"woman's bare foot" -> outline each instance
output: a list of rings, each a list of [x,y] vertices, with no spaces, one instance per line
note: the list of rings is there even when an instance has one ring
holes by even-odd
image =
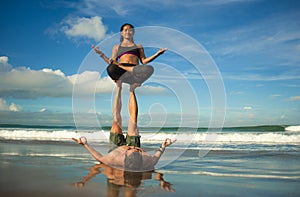
[[[134,78],[131,72],[127,71],[128,72],[123,73],[121,77],[118,79],[125,83],[132,84],[133,84],[134,80]]]
[[[119,80],[115,80],[116,86],[120,88],[122,88],[122,84],[123,82],[120,78]]]
[[[86,137],[80,137],[79,139],[73,138],[71,139],[74,141],[78,143],[79,144],[83,145],[87,144],[87,141]]]
[[[133,72],[134,67],[132,66],[124,66],[121,64],[116,65],[120,68],[121,68],[125,70],[130,73],[134,73]]]
[[[130,85],[130,91],[133,92],[136,88],[141,86],[141,84],[137,83],[133,83],[135,84]]]

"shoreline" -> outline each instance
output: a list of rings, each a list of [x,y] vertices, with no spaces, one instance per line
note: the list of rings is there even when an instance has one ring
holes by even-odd
[[[300,196],[300,191],[298,188],[300,179],[299,166],[300,156],[299,152],[283,152],[279,150],[276,152],[252,152],[238,151],[236,152],[212,151],[200,158],[197,150],[187,150],[176,160],[152,173],[151,179],[146,179],[141,181],[141,185],[136,188],[137,196],[170,196],[174,197],[185,196],[242,196],[258,196]],[[92,169],[97,162],[82,147],[72,143],[68,144],[35,142],[33,143],[29,141],[22,143],[15,141],[6,142],[0,141],[0,156],[1,186],[0,195],[17,196],[88,196],[106,196],[110,188],[107,182],[108,180],[102,169],[82,187],[75,187],[74,183],[82,181],[84,177],[90,174]],[[155,179],[155,173],[161,173],[165,181],[171,184],[173,192],[160,188],[160,182]],[[120,196],[125,191],[125,186],[117,186]],[[102,145],[97,148],[103,148]]]

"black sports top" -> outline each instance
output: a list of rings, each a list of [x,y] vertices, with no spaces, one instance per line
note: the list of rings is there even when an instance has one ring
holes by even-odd
[[[140,55],[139,50],[137,46],[136,45],[129,47],[124,47],[120,45],[122,44],[120,44],[118,49],[117,58],[119,58],[123,55],[127,54],[131,54],[137,56],[139,59]]]

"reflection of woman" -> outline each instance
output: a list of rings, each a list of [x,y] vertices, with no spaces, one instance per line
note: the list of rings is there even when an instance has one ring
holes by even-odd
[[[121,26],[120,31],[121,36],[120,43],[115,45],[112,50],[112,55],[110,59],[97,47],[92,46],[95,52],[99,54],[105,62],[109,64],[107,68],[108,75],[115,81],[122,80],[123,82],[131,84],[136,83],[141,84],[151,76],[153,72],[153,67],[149,65],[144,65],[149,63],[162,54],[168,49],[162,48],[157,52],[153,55],[147,58],[145,55],[143,46],[140,44],[135,44],[133,39],[134,33],[134,26],[128,23]],[[138,66],[140,61],[144,66]]]
[[[108,166],[104,164],[97,164],[91,168],[89,174],[83,178],[80,182],[73,184],[78,187],[83,187],[85,184],[87,182],[95,176],[100,173],[106,175],[107,179],[107,196],[136,196],[137,189],[141,186],[143,180],[152,179],[152,174],[155,175],[155,180],[159,181],[160,188],[169,191],[176,191],[171,187],[171,183],[164,181],[163,174],[156,172],[152,171],[144,172],[130,172]],[[120,195],[121,187],[124,187],[124,195]]]

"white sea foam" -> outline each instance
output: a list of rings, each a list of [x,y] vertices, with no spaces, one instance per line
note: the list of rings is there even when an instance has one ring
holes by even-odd
[[[99,134],[100,133],[94,132],[82,132],[82,133],[74,131],[66,130],[50,130],[52,131],[46,130],[35,130],[27,129],[29,130],[23,129],[16,129],[12,130],[8,129],[1,129],[0,132],[0,138],[15,140],[45,140],[64,141],[68,141],[72,139],[70,138],[77,138],[81,136],[85,136],[90,139],[93,139],[101,141],[102,140],[107,140],[107,137]]]
[[[300,132],[300,125],[296,125],[298,126],[289,126],[285,128],[286,131],[299,132]]]
[[[177,139],[178,142],[200,143],[221,143],[219,142],[226,143],[296,143],[300,143],[300,134],[289,134],[282,132],[271,132],[263,133],[265,132],[260,133],[248,132],[233,132],[231,133],[183,133],[175,134],[161,133],[153,134],[149,135],[149,134],[142,135],[143,141],[148,142],[156,142],[166,138]]]
[[[63,158],[70,157],[78,157],[78,155],[77,154],[73,154],[57,153],[28,153],[12,152],[2,152],[4,153],[0,153],[0,155],[5,156],[23,156],[40,157],[59,157]]]
[[[162,140],[166,138],[177,139],[176,144],[187,145],[192,144],[205,144],[224,143],[233,144],[231,143],[254,144],[266,143],[275,144],[300,144],[300,132],[222,132],[218,133],[208,132],[188,132],[174,133],[162,132],[152,133],[148,132],[144,133],[142,131],[141,136],[142,142],[150,143],[161,143]],[[81,136],[85,136],[90,141],[107,142],[109,138],[109,131],[103,131],[77,132],[74,130],[62,130],[30,129],[26,129],[0,129],[0,139],[23,140],[43,140],[66,141],[70,141],[70,139],[74,137],[77,138]],[[300,126],[293,127],[287,128],[293,131],[298,131]]]
[[[4,129],[0,130],[0,137],[5,139],[20,140],[62,140],[71,139],[72,137],[76,137],[79,135],[75,132],[74,132],[63,130],[57,131],[37,130],[31,130],[19,129],[21,130],[16,129],[16,130],[15,130]]]
[[[292,176],[279,175],[267,174],[259,174],[235,173],[223,173],[204,171],[195,171],[191,172],[183,171],[174,171],[162,170],[163,173],[174,174],[189,174],[200,175],[204,175],[220,177],[236,177],[249,178],[253,178],[272,179],[296,179],[296,180],[300,178],[300,176],[296,175]]]

